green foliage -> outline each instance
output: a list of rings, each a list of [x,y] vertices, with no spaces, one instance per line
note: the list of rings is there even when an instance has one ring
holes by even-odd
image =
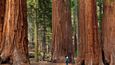
[[[99,31],[101,31],[102,22],[103,10],[103,0],[97,0],[97,13],[99,26]]]
[[[75,49],[75,56],[79,55],[78,54],[78,49]]]
[[[52,13],[51,6],[51,0],[27,0],[27,4],[28,12],[27,11],[28,15],[28,24],[29,24],[28,28],[29,26],[28,30],[29,34],[28,34],[30,39],[32,39],[34,34],[33,32],[34,30],[34,22],[36,22],[38,26],[37,25],[38,29],[38,30],[42,30],[42,27],[46,26],[46,28],[52,28],[51,27],[51,17]],[[50,31],[52,30],[48,29],[48,32],[52,32]]]
[[[71,8],[74,8],[75,7],[75,3],[74,0],[71,0]]]
[[[38,14],[39,12],[38,16],[39,20],[38,19],[39,23],[39,24],[49,26],[51,27],[51,13],[52,15],[51,10],[52,12],[51,8],[51,4],[50,0],[39,0],[39,5],[38,3],[39,7],[38,5],[39,10]]]

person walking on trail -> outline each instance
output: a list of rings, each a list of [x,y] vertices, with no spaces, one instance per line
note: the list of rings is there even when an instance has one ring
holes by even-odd
[[[69,61],[69,57],[67,56],[65,56],[65,59],[66,65],[68,65]]]

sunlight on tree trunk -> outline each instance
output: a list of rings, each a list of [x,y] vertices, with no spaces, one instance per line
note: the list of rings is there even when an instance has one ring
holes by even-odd
[[[38,61],[39,60],[38,55],[38,33],[37,29],[38,31],[37,24],[38,23],[34,22],[34,37],[35,49],[35,61]]]
[[[27,33],[27,13],[26,4],[26,0],[6,0],[6,6],[5,17],[3,29],[2,43],[4,44],[2,51],[0,56],[1,56],[2,61],[8,61],[12,63],[14,65],[29,65],[28,50],[28,41],[27,36],[28,38]]]

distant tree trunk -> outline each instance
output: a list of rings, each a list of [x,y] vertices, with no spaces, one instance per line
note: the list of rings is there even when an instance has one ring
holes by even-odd
[[[101,50],[100,52],[100,46],[98,38],[98,27],[97,22],[98,24],[96,14],[96,0],[79,0],[79,44],[80,42],[79,47],[79,52],[78,56],[79,55],[77,59],[77,65],[99,65],[101,61],[100,56],[101,58],[100,54]]]
[[[27,15],[26,11],[27,13],[26,4],[26,0],[6,0],[6,8],[5,19],[3,29],[2,43],[4,44],[3,49],[0,55],[1,56],[1,60],[3,61],[7,61],[12,63],[12,65],[29,65],[28,52],[28,46],[27,31]]]
[[[102,22],[103,10],[103,0],[98,0],[98,5],[99,9],[97,13],[99,13],[98,18],[98,25],[99,23],[98,28],[99,32],[98,37],[99,35],[99,41],[101,48],[101,55],[102,61],[104,64],[103,59],[104,61],[104,55],[103,57],[104,54],[103,47],[102,34],[103,34],[102,31]]]
[[[39,24],[38,23],[39,19],[38,21],[39,11],[39,0],[35,0],[36,4],[35,5],[36,9],[35,7],[36,17],[35,18],[36,20],[34,22],[34,37],[35,49],[35,61],[38,62],[39,60],[39,45],[38,41],[39,43],[38,36],[38,30]]]
[[[2,50],[3,45],[2,47],[3,44],[1,44],[2,40],[3,27],[4,23],[5,11],[5,6],[6,0],[1,0],[0,3],[0,55]]]
[[[102,28],[103,30],[102,34],[103,32],[103,36],[104,50],[105,59],[106,61],[105,62],[109,65],[115,65],[115,61],[114,63],[115,59],[115,24],[114,26],[115,22],[115,0],[104,0],[104,14],[103,21],[102,26],[103,24]]]
[[[77,7],[78,3],[77,0],[74,0],[74,5],[75,3],[73,14],[74,27],[75,28],[74,35],[74,49],[75,47],[74,51],[76,55],[75,56],[77,55],[77,51],[78,49],[77,48],[78,44],[77,46],[78,42],[78,9],[77,11],[78,7],[77,9],[78,5]]]
[[[35,49],[35,61],[39,62],[37,61],[39,61],[38,54],[38,46],[39,48],[38,43],[38,30],[37,26],[38,28],[37,24],[37,20],[35,21],[34,22],[34,37]],[[36,19],[37,19],[37,18],[36,17]]]
[[[42,49],[43,47],[43,58],[41,59],[45,60],[46,47],[46,26],[44,21],[43,30],[43,42],[42,47],[43,45]]]
[[[70,6],[70,0],[53,0],[53,5],[52,5],[53,7],[52,12],[53,10],[52,19],[52,30],[53,28],[52,33],[53,33],[52,48],[52,60],[55,60],[55,62],[65,62],[65,56],[67,55],[71,58],[70,60],[72,61],[72,58],[74,54],[73,55],[73,51],[74,47],[73,49],[72,36],[72,31],[71,18],[71,14],[70,9],[71,11]]]
[[[99,23],[98,21],[99,25],[99,31],[101,34],[102,30],[102,20],[103,8],[103,0],[98,0],[98,4],[99,10],[98,9],[99,17],[98,15],[99,19],[98,17]],[[100,36],[101,36],[101,35],[100,34]]]

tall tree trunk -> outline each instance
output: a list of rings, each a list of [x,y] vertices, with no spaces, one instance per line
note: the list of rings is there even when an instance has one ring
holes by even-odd
[[[73,49],[72,36],[72,31],[71,18],[71,14],[70,9],[71,11],[70,6],[70,0],[52,0],[53,2],[52,6],[53,6],[52,12],[53,10],[52,17],[52,30],[53,28],[52,33],[53,33],[52,48],[52,60],[55,60],[57,62],[65,62],[64,57],[65,59],[66,54],[67,55],[71,58],[70,60],[71,60],[73,56],[74,55],[73,52],[74,47]]]
[[[98,27],[97,22],[98,24],[96,14],[96,0],[79,0],[79,44],[80,42],[79,48],[79,52],[77,60],[78,65],[99,65],[100,60],[101,62],[100,57],[101,57],[100,54],[101,50],[100,52],[100,46],[98,38]]]
[[[73,54],[76,54],[75,57],[77,54],[77,52],[78,48],[77,50],[78,44],[78,1],[76,0],[74,0],[74,4],[75,4],[73,12],[73,18],[75,30],[74,33],[74,46],[75,50],[74,48],[75,53]]]
[[[45,60],[46,47],[46,26],[44,21],[43,30],[43,46],[42,44],[43,48],[42,46],[43,50],[43,58],[41,59]]]
[[[38,20],[38,15],[39,13],[37,8],[38,6],[38,2],[39,4],[38,0],[34,0],[36,1],[36,10],[35,8],[36,16],[36,20],[34,22],[34,37],[35,49],[35,61],[38,62],[39,61],[38,52],[39,54],[38,46],[39,48],[38,43],[38,22],[37,24]]]
[[[106,63],[108,63],[110,65],[115,65],[114,60],[115,62],[115,56],[114,58],[115,54],[115,24],[114,26],[115,22],[115,0],[104,0],[104,14],[103,21],[102,26],[103,24],[102,28],[103,30],[102,34],[103,32],[103,38],[104,48],[104,52]]]
[[[28,46],[27,31],[27,15],[26,11],[27,13],[26,4],[26,0],[6,0],[6,8],[5,19],[3,29],[2,43],[4,44],[3,49],[1,55],[0,55],[2,60],[5,61],[9,61],[14,65],[29,65],[28,52]]]
[[[38,46],[39,48],[38,43],[38,30],[37,25],[37,21],[35,21],[34,24],[34,37],[35,49],[35,61],[39,62],[37,61],[39,61],[38,54]]]
[[[2,50],[3,44],[1,42],[2,42],[2,38],[3,28],[4,23],[5,11],[5,6],[6,0],[1,0],[0,2],[0,55]]]

